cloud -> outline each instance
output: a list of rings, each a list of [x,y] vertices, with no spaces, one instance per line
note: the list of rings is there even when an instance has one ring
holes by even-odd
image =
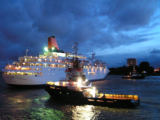
[[[160,52],[160,50],[158,49],[154,49],[156,50],[153,50],[149,53],[154,54],[159,54]]]
[[[74,0],[70,1],[61,0],[63,1],[56,0],[52,1],[42,0],[23,0],[25,1],[18,0],[14,1],[10,0],[8,1],[0,1],[0,17],[1,15],[0,24],[0,53],[3,57],[0,60],[2,61],[0,67],[2,66],[2,62],[6,60],[17,60],[17,56],[25,54],[25,50],[29,49],[28,54],[32,55],[36,55],[43,50],[43,47],[47,45],[47,38],[52,35],[56,36],[57,41],[59,45],[60,49],[69,52],[73,51],[72,47],[75,41],[79,43],[79,53],[87,54],[98,49],[102,51],[107,48],[111,49],[115,49],[121,46],[125,46],[134,45],[134,43],[141,43],[152,40],[154,37],[159,35],[158,31],[159,21],[159,12],[157,12],[157,1],[152,0],[149,2],[145,0],[139,1],[140,0],[128,1],[129,0],[100,1],[94,0],[90,1],[82,0],[78,1]],[[154,30],[157,26],[157,31]]]
[[[139,1],[140,0],[135,0],[131,2],[131,1],[122,0],[118,0],[113,2],[109,1],[106,2],[101,4],[100,8],[99,13],[104,16],[107,15],[110,20],[111,26],[111,28],[115,30],[115,31],[128,30],[132,30],[137,29],[141,27],[143,27],[149,24],[152,17],[158,6],[157,3],[159,2],[153,0],[149,2],[147,0],[143,0]]]

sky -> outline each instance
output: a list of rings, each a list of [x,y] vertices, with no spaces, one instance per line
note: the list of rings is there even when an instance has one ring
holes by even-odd
[[[11,63],[14,61],[18,61],[18,57],[26,55],[26,49],[28,49],[28,55],[37,56],[39,55],[39,52],[43,52],[43,48],[48,45],[48,37],[55,36],[60,49],[66,52],[74,52],[73,48],[74,42],[78,42],[78,53],[90,57],[93,51],[96,55],[96,59],[100,59],[108,64],[108,68],[115,67],[127,66],[127,58],[136,58],[138,66],[141,62],[145,61],[149,62],[151,66],[155,68],[160,67],[160,0],[0,0],[0,69],[3,69],[7,63]]]

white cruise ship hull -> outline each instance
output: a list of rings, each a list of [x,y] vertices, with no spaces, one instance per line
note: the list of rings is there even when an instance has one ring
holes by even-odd
[[[16,75],[2,74],[2,76],[4,79],[4,80],[8,85],[13,86],[40,86],[45,85],[48,81],[57,82],[60,80],[64,80],[66,76],[65,72],[64,71],[63,69],[62,71],[49,72],[43,75]],[[95,72],[95,75],[88,75],[88,72],[87,69],[85,74],[86,78],[90,81],[91,80],[100,80],[105,78],[105,77],[108,73],[108,71],[100,72]]]

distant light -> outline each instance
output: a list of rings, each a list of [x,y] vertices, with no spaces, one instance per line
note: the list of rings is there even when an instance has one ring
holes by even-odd
[[[56,48],[52,47],[52,51],[53,50]]]
[[[46,51],[48,51],[48,48],[46,47],[43,49]]]

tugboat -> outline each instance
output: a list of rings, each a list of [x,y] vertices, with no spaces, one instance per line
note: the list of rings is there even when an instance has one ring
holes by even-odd
[[[144,79],[146,77],[138,74],[133,73],[127,76],[123,76],[122,79]]]
[[[131,73],[127,76],[123,76],[122,79],[144,79],[146,77],[144,75],[138,74],[136,73],[135,66],[133,66],[133,72],[132,73],[130,72]]]
[[[77,59],[79,58],[73,58],[72,61],[73,64],[72,68],[69,68],[65,70],[66,76],[65,80],[61,80],[58,82],[47,82],[45,89],[53,99],[57,99],[59,100],[73,102],[77,102],[81,104],[103,105],[107,106],[120,107],[134,107],[139,104],[139,100],[140,102],[138,95],[130,95],[112,94],[106,94],[98,93],[98,90],[90,84],[88,85],[87,79],[86,79],[82,69],[83,65],[80,60]]]

